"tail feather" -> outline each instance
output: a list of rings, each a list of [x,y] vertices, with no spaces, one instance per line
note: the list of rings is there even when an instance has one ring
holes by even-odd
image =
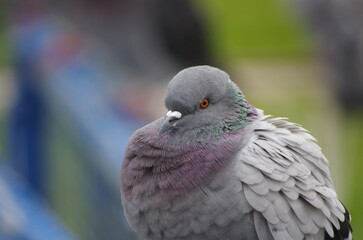
[[[329,235],[326,231],[325,234],[325,240],[351,240],[352,238],[352,228],[350,224],[351,219],[350,215],[348,211],[344,205],[345,211],[345,218],[343,222],[340,221],[340,228],[339,230],[334,227],[334,236],[333,238],[329,236]]]

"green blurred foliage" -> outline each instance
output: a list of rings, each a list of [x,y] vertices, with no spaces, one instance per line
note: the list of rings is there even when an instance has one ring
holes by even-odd
[[[299,22],[292,6],[283,1],[269,0],[258,0],[250,1],[228,0],[224,1],[214,0],[197,0],[196,2],[199,8],[207,20],[207,25],[211,42],[211,49],[219,56],[230,59],[243,58],[304,58],[310,56],[311,43],[305,30]]]
[[[349,170],[347,182],[351,184],[346,186],[351,194],[349,197],[349,201],[346,203],[352,216],[352,220],[353,232],[354,239],[362,239],[363,237],[363,186],[362,188],[363,178],[362,172],[363,166],[363,112],[361,111],[359,112],[351,113],[344,115],[344,125],[341,133],[344,152],[344,157],[340,160],[344,162],[344,164],[349,166]]]

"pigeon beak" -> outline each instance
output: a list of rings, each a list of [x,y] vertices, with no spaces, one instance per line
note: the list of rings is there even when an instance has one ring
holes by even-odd
[[[176,126],[177,122],[176,121],[182,117],[182,114],[180,112],[176,111],[168,111],[166,115],[164,120],[160,129],[160,134],[162,134],[171,128]]]

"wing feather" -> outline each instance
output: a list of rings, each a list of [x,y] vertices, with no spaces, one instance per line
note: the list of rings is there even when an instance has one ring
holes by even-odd
[[[269,185],[266,179],[263,179],[260,183],[254,184],[249,186],[254,192],[260,195],[266,195],[269,191],[270,190]]]
[[[268,199],[263,196],[261,196],[257,194],[250,189],[251,188],[247,186],[243,188],[244,192],[244,193],[249,204],[255,209],[260,212],[262,212],[266,210],[269,207],[270,203]]]
[[[270,232],[269,227],[265,218],[258,212],[254,212],[254,222],[256,230],[258,237],[259,240],[269,240],[273,239],[273,237]]]

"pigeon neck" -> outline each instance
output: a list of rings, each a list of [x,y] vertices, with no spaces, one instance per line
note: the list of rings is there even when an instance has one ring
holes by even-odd
[[[199,186],[208,183],[217,172],[224,168],[232,161],[233,157],[241,147],[242,135],[238,134],[226,133],[219,138],[212,141],[176,143],[169,135],[158,135],[157,128],[145,130],[149,132],[143,136],[139,136],[137,140],[128,149],[122,171],[122,175],[124,186],[124,192],[132,191],[132,188],[142,189],[141,194],[151,197],[155,195],[162,199],[168,199],[178,197]]]
[[[232,106],[230,111],[224,122],[221,124],[222,132],[233,132],[240,129],[245,127],[257,118],[257,113],[255,108],[250,104],[246,100],[243,94],[237,86],[231,80],[228,89],[228,94],[231,96]]]

